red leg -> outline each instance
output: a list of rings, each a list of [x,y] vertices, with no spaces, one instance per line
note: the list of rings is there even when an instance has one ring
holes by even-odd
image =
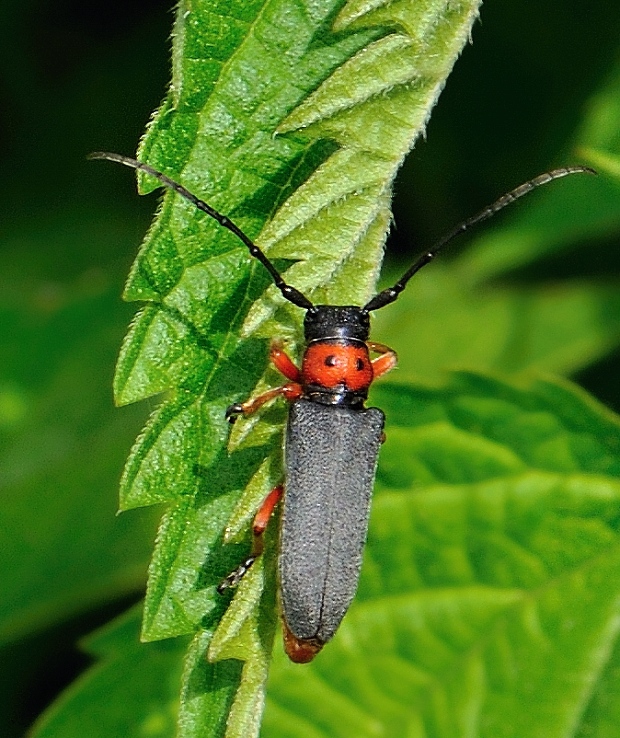
[[[223,593],[225,589],[236,587],[249,570],[257,558],[262,554],[264,547],[264,541],[263,537],[269,521],[275,507],[283,495],[283,486],[278,484],[267,496],[264,500],[254,518],[252,530],[253,530],[253,542],[250,556],[243,561],[239,566],[222,580],[217,588],[218,593]]]
[[[270,360],[278,370],[281,373],[288,379],[296,383],[301,382],[301,372],[282,348],[282,345],[278,342],[273,342],[270,349]]]
[[[301,372],[282,348],[278,342],[274,342],[271,346],[270,353],[270,358],[275,367],[287,378],[292,382],[268,391],[244,403],[236,403],[228,407],[226,411],[226,417],[231,423],[235,422],[237,416],[242,415],[246,416],[252,414],[265,404],[275,398],[281,396],[290,401],[297,399],[302,394],[301,377]]]
[[[267,527],[270,518],[276,505],[277,505],[283,494],[283,485],[278,485],[268,494],[255,516],[253,523],[253,534],[255,538],[263,535]]]
[[[380,356],[372,361],[373,373],[373,379],[376,379],[394,368],[397,364],[398,358],[396,353],[394,350],[383,344],[372,342],[368,342],[367,345],[370,350],[381,354]]]
[[[225,416],[230,423],[234,423],[239,415],[247,416],[255,412],[266,403],[280,396],[291,401],[301,396],[303,390],[301,385],[295,382],[291,382],[280,387],[272,389],[244,403],[236,403],[231,405],[227,408]]]

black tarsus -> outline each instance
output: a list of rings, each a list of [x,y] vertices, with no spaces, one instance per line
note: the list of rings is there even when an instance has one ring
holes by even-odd
[[[267,270],[273,279],[275,284],[286,300],[303,309],[308,310],[313,308],[313,303],[295,288],[287,284],[272,263],[255,243],[232,221],[226,216],[218,212],[207,203],[194,195],[182,185],[150,166],[135,159],[114,153],[106,152],[94,152],[89,155],[88,159],[98,159],[116,162],[146,173],[154,177],[167,187],[173,190],[211,217],[220,225],[235,234],[247,247],[251,256],[257,259]]]
[[[516,200],[540,186],[562,177],[577,173],[583,173],[598,174],[595,170],[586,166],[573,166],[556,169],[542,174],[524,183],[507,193],[475,215],[460,223],[442,238],[430,249],[423,253],[393,286],[385,289],[373,297],[363,308],[368,312],[379,309],[395,301],[412,277],[424,266],[430,262],[447,243],[473,226],[489,218],[502,209]]]
[[[258,557],[258,554],[252,554],[247,558],[233,571],[222,580],[217,587],[218,594],[222,595],[226,589],[233,589],[237,587],[253,565]]]

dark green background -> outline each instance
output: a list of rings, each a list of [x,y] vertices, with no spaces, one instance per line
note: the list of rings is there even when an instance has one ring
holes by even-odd
[[[85,507],[91,494],[104,499],[112,521],[122,460],[150,407],[114,409],[110,387],[116,353],[135,308],[120,301],[123,282],[155,204],[154,198],[137,199],[133,178],[119,168],[84,161],[89,150],[106,149],[132,154],[153,109],[161,102],[168,80],[172,10],[166,2],[47,2],[32,0],[4,5],[0,11],[0,55],[3,105],[0,120],[1,193],[0,260],[0,389],[19,387],[38,402],[38,433],[7,423],[0,427],[0,488],[15,489],[15,478],[45,480],[32,469],[49,469],[51,475],[41,487],[52,528],[57,521],[52,490],[62,499],[64,487],[84,487]],[[620,34],[620,5],[607,2],[488,0],[473,33],[474,45],[465,48],[428,127],[428,138],[407,161],[398,181],[395,205],[396,230],[390,242],[391,258],[402,260],[508,188],[546,168],[570,142],[585,103],[617,57]],[[86,663],[73,642],[139,597],[157,512],[125,514],[115,526],[135,526],[135,546],[125,543],[127,559],[139,561],[133,578],[113,596],[84,594],[82,605],[44,614],[7,639],[0,658],[2,685],[0,735],[17,736]],[[514,281],[590,275],[609,277],[620,270],[620,255],[615,239],[578,249],[572,258],[550,258],[510,276]],[[575,378],[597,396],[620,410],[618,351]],[[37,549],[40,533],[31,530],[28,514],[18,518],[10,511],[0,515],[0,537],[19,531],[30,548]],[[97,437],[95,427],[110,427],[110,455],[94,469],[87,453]],[[34,571],[19,570],[25,586],[54,575],[54,561]],[[84,441],[85,447],[61,445],[59,417]],[[63,522],[67,531],[62,548],[72,549],[72,526],[79,546],[80,519]],[[59,552],[57,567],[62,568],[64,550]]]

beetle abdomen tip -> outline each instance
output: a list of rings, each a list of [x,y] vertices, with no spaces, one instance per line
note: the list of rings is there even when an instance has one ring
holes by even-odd
[[[293,663],[310,663],[325,644],[318,639],[298,639],[289,629],[285,623],[283,623],[284,632],[283,636],[285,652]]]

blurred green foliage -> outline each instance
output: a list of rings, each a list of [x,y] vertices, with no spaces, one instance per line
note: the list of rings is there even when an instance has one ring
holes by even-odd
[[[3,639],[1,735],[16,737],[81,665],[70,644],[141,593],[158,513],[132,512],[115,519],[118,480],[125,455],[150,408],[112,408],[112,365],[134,309],[120,302],[123,281],[149,219],[152,202],[138,201],[126,172],[84,163],[87,151],[105,148],[131,153],[169,81],[169,6],[29,2],[2,8],[0,60],[7,104],[0,125],[3,207],[0,260],[0,482],[3,493],[0,633]],[[436,378],[444,368],[494,369],[509,373],[532,367],[571,375],[618,410],[620,311],[617,288],[620,189],[604,175],[598,182],[576,181],[536,195],[536,202],[489,226],[472,244],[459,244],[378,321],[375,337],[399,348],[402,379]],[[551,165],[577,161],[581,148],[618,157],[620,8],[607,3],[523,2],[488,2],[429,124],[427,139],[408,160],[397,185],[395,263],[518,182]],[[492,490],[467,459],[476,458],[460,435],[441,432],[423,388],[410,407],[432,427],[440,457],[408,469],[392,462],[411,452],[397,420],[379,481],[378,510],[391,504],[381,491],[427,482],[469,487],[403,498],[407,520],[429,520],[434,504],[459,516],[451,498],[471,500],[472,531],[489,531],[498,555],[480,561],[475,581],[506,588],[504,628],[514,634],[520,627],[535,638],[523,592],[536,592],[559,560],[578,554],[586,561],[605,559],[588,577],[577,565],[555,589],[545,590],[543,633],[562,633],[567,604],[579,599],[590,620],[580,620],[561,643],[567,654],[582,648],[581,671],[559,660],[550,672],[531,662],[529,684],[540,686],[540,712],[566,694],[566,685],[548,674],[600,678],[579,724],[568,714],[540,729],[547,738],[559,725],[577,735],[613,736],[615,655],[605,587],[617,570],[613,556],[616,472],[602,464],[599,488],[578,485],[601,455],[578,432],[579,461],[554,469],[528,462],[518,470],[537,474],[531,501],[514,520],[519,531],[531,525],[535,540],[519,543],[540,556],[535,563],[485,520]],[[497,615],[479,590],[453,607],[431,599],[406,620],[423,624],[412,634],[368,629],[384,615],[364,606],[373,588],[372,565],[342,634],[298,686],[288,664],[276,663],[266,725],[269,735],[284,735],[282,723],[296,716],[290,735],[311,735],[309,720],[317,705],[303,706],[309,683],[317,690],[334,660],[347,658],[349,643],[369,631],[377,636],[352,655],[349,682],[328,686],[340,694],[317,723],[328,735],[373,734],[373,718],[387,726],[404,725],[406,717],[391,705],[396,695],[370,689],[377,674],[390,674],[385,691],[416,683],[425,702],[424,680],[432,673],[458,704],[472,704],[440,678],[445,664],[424,664],[428,673],[399,673],[396,662],[369,667],[388,653],[380,637],[428,639],[442,626],[468,656],[463,666],[475,684],[483,656],[468,647]],[[127,711],[123,686],[115,694],[104,680],[92,688],[119,706],[120,734],[169,735],[177,685],[181,642],[135,647],[135,616],[114,626],[87,650],[113,664],[99,679],[135,668],[136,691],[129,701],[161,699],[143,712]],[[480,550],[478,541],[450,541],[424,580],[446,581]],[[492,735],[534,735],[541,718],[535,710],[522,716],[521,733],[502,733],[498,719],[505,705],[500,691],[486,714]],[[384,530],[382,516],[375,512],[368,560],[390,549],[381,539],[395,534],[404,515],[396,509],[394,526]],[[372,718],[342,709],[352,685],[373,704]],[[526,411],[511,390],[497,386],[484,394],[511,395],[515,410],[504,404],[500,427]],[[577,415],[589,404],[566,391],[548,411],[555,420],[571,402]],[[437,531],[414,531],[414,549],[424,560]],[[570,436],[546,446],[551,458],[574,458]],[[77,735],[85,722],[58,727],[51,721],[40,735]],[[494,449],[480,466],[499,475],[507,454]],[[452,735],[464,717],[455,711],[437,731]],[[399,406],[387,388],[375,397],[398,417]],[[597,408],[589,416],[592,428],[616,426]],[[78,685],[71,699],[80,700],[86,716],[93,701]],[[408,575],[398,561],[385,563],[386,573]],[[454,464],[458,479],[434,467]],[[436,692],[427,711],[442,714]],[[492,636],[508,651],[511,641],[494,631]],[[572,472],[572,486],[556,478]],[[197,668],[201,668],[199,643],[194,646]],[[466,513],[454,528],[468,526]],[[64,720],[62,709],[47,718]],[[488,443],[488,427],[478,433]]]

